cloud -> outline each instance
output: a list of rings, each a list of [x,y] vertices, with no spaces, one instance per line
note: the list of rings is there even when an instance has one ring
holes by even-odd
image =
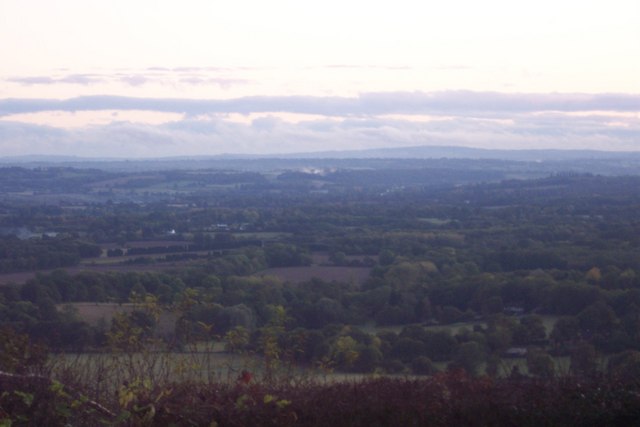
[[[11,77],[6,79],[7,82],[19,84],[25,86],[71,84],[69,85],[85,85],[112,83],[117,83],[135,87],[150,84],[172,85],[178,83],[189,85],[215,85],[226,88],[236,85],[249,83],[249,80],[233,77],[228,77],[229,74],[236,75],[239,70],[213,67],[182,67],[174,68],[150,67],[145,70],[110,73],[78,74],[61,74],[57,76],[33,76]]]
[[[215,78],[195,76],[186,77],[180,78],[179,82],[182,83],[192,85],[216,85],[226,89],[232,86],[242,84],[246,84],[250,81],[246,79],[226,78]]]
[[[335,69],[358,70],[369,70],[406,71],[413,70],[417,67],[406,65],[363,65],[339,63],[331,64],[319,66],[310,66],[305,69]],[[471,70],[473,67],[467,65],[457,64],[445,64],[426,67],[423,69],[446,71],[462,71]]]
[[[188,155],[206,155],[226,153],[255,154],[269,154],[427,145],[443,145],[515,149],[547,148],[621,150],[640,150],[640,119],[632,115],[619,117],[608,115],[570,115],[554,112],[539,114],[513,114],[509,118],[445,117],[424,122],[383,117],[353,117],[345,119],[326,118],[293,123],[274,116],[260,117],[246,123],[239,123],[219,117],[200,119],[189,117],[182,120],[156,125],[122,122],[75,129],[62,129],[0,120],[0,151],[4,156],[27,154],[60,154],[88,156],[127,157],[154,157]]]
[[[307,67],[307,69],[341,69],[364,70],[366,69],[369,70],[375,69],[380,70],[391,70],[395,71],[402,70],[411,70],[412,67],[405,65],[399,65],[395,66],[391,65],[367,65],[345,64],[328,64],[330,65],[319,66],[315,66]]]
[[[27,86],[39,85],[70,84],[87,85],[91,84],[102,83],[106,81],[104,77],[92,74],[69,74],[59,77],[41,76],[19,77],[14,77],[7,79],[7,81]]]
[[[59,83],[59,79],[52,78],[47,76],[32,76],[28,77],[13,77],[6,80],[10,82],[17,83],[23,85],[43,85],[54,84]]]
[[[120,96],[86,96],[62,100],[44,99],[0,99],[0,116],[47,111],[143,110],[182,113],[193,116],[216,113],[237,113],[241,114],[275,112],[310,114],[339,117],[346,116],[397,114],[461,115],[468,116],[503,115],[549,111],[572,112],[605,111],[640,112],[640,94],[564,94],[560,93],[542,94],[517,94],[492,92],[444,91],[440,92],[406,92],[364,93],[357,97],[271,96],[255,96],[227,99],[132,98]]]
[[[364,93],[357,97],[261,96],[211,100],[138,98],[110,96],[91,96],[66,99],[0,99],[0,151],[1,155],[43,154],[75,154],[85,156],[148,157],[231,153],[252,154],[267,154],[425,145],[444,145],[515,149],[542,148],[625,150],[640,150],[640,94],[519,94],[486,92],[446,91],[429,93],[418,92]],[[118,111],[118,121],[109,124],[66,129],[15,122],[12,115],[52,111],[75,112],[108,111]],[[180,112],[182,119],[158,125],[126,122],[127,111]],[[287,113],[310,114],[313,119],[294,122],[287,120]],[[241,122],[234,121],[232,112],[247,115],[248,120]]]
[[[126,84],[130,86],[140,86],[148,83],[154,80],[147,75],[141,74],[130,74],[128,75],[120,75],[118,79],[120,82]]]

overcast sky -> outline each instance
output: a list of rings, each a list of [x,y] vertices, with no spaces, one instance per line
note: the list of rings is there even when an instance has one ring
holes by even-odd
[[[497,0],[406,1],[308,1],[126,0],[0,0],[0,156],[35,154],[134,157],[236,153],[280,153],[420,145],[452,145],[491,148],[581,148],[640,151],[640,1],[540,0],[533,2]]]

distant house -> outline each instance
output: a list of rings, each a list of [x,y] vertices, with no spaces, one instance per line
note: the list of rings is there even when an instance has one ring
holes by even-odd
[[[527,349],[523,347],[512,347],[508,349],[504,352],[504,357],[511,358],[519,358],[526,357],[527,353]]]
[[[504,314],[514,316],[521,316],[523,315],[525,311],[523,307],[515,306],[508,306],[504,308]]]

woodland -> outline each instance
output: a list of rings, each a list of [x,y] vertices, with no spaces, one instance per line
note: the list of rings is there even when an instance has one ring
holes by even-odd
[[[152,163],[141,169],[97,162],[87,165],[12,165],[0,170],[0,425],[576,425],[634,425],[640,416],[640,178],[633,167],[588,160],[601,173],[590,173],[580,160],[560,164],[519,160],[455,159],[281,160],[250,160],[201,164],[190,168]]]

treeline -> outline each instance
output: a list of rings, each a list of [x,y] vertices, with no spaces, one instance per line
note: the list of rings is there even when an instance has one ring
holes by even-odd
[[[13,236],[0,237],[0,273],[5,273],[59,268],[76,265],[83,258],[99,256],[101,252],[100,247],[93,243],[67,236],[49,237],[45,235],[41,238],[34,238],[23,240]]]
[[[1,288],[0,322],[19,326],[55,348],[89,348],[103,345],[111,325],[103,325],[101,330],[79,325],[80,319],[63,315],[55,305],[74,302],[129,302],[133,299],[152,295],[161,309],[175,312],[178,317],[172,328],[163,332],[167,344],[178,349],[194,341],[215,339],[235,342],[229,350],[263,353],[264,333],[272,334],[281,352],[294,354],[292,361],[314,365],[325,363],[338,370],[365,372],[410,372],[421,374],[435,372],[434,363],[450,363],[478,373],[481,365],[494,366],[513,347],[531,349],[532,372],[548,375],[555,370],[549,356],[592,355],[583,370],[593,369],[597,354],[614,354],[630,350],[640,350],[640,337],[637,326],[640,289],[629,271],[619,273],[620,288],[608,289],[601,286],[602,276],[597,270],[574,274],[574,281],[561,270],[553,274],[539,272],[459,275],[467,265],[442,274],[433,263],[398,260],[374,268],[372,277],[363,286],[317,280],[295,284],[272,278],[246,277],[267,266],[265,253],[256,247],[243,254],[228,255],[170,273],[82,273],[72,277],[63,271],[38,276],[20,288],[8,287]],[[398,331],[365,331],[356,325],[372,324],[380,326],[409,325]],[[470,325],[462,331],[431,330],[429,325],[445,325],[457,322],[466,322]],[[144,314],[130,320],[142,327],[153,329],[157,322]],[[546,330],[540,314],[561,316]],[[274,330],[274,313],[284,314]]]
[[[17,193],[29,191],[48,193],[63,192],[74,193],[86,189],[87,184],[104,179],[111,178],[112,174],[96,169],[78,169],[66,167],[40,167],[34,168],[10,167],[0,167],[0,175],[3,177],[0,181],[0,192],[13,193]]]

